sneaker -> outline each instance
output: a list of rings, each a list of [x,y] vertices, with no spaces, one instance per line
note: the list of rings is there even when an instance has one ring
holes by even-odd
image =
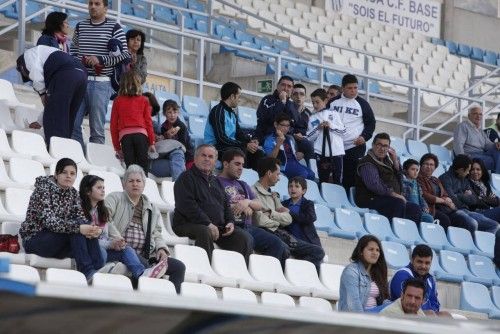
[[[116,264],[115,262],[108,262],[101,268],[96,272],[103,273],[111,273],[111,272],[114,268]]]
[[[123,275],[127,275],[128,271],[127,266],[120,262],[117,262],[113,268],[109,271],[110,274]]]
[[[160,278],[165,275],[167,268],[167,262],[164,260],[159,262],[155,265],[149,268],[145,269],[145,270],[141,276],[143,276],[153,278]]]

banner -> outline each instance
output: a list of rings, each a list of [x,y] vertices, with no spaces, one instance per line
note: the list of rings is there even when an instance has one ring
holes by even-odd
[[[441,3],[430,0],[330,0],[326,0],[329,4],[329,8],[336,8],[341,9],[342,13],[354,17],[358,17],[403,29],[433,37],[440,38],[441,10]]]

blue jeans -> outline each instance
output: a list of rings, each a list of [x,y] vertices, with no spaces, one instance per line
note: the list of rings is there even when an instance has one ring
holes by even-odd
[[[495,220],[495,221],[500,223],[500,207],[496,207],[494,208],[486,209],[482,210],[478,210],[476,211],[491,219]]]
[[[84,116],[88,113],[89,115],[90,135],[89,142],[103,144],[105,143],[105,118],[109,101],[113,91],[110,81],[95,81],[89,80],[87,83],[87,89],[84,98],[76,115],[72,136],[72,139],[77,140],[84,148],[84,141],[82,131],[82,125]]]
[[[434,222],[434,218],[431,214],[424,212],[422,212],[421,221],[427,223],[432,223]]]
[[[499,172],[500,174],[500,151],[499,151],[494,147],[481,154],[477,153],[475,154],[471,154],[472,159],[473,158],[477,158],[481,159],[484,163],[487,169],[493,171],[498,174]]]
[[[499,225],[495,220],[491,219],[480,213],[471,211],[464,209],[460,210],[464,212],[471,218],[466,223],[468,224],[464,228],[468,229],[472,235],[475,230],[485,231],[486,232],[495,233],[498,229]]]
[[[170,176],[174,182],[178,178],[181,173],[185,171],[185,154],[181,149],[177,149],[165,155],[160,155],[160,158],[152,161],[151,166],[150,172],[158,177],[165,177]]]
[[[272,256],[276,258],[280,261],[283,268],[285,267],[285,263],[286,259],[290,256],[290,251],[288,247],[279,237],[272,233],[262,228],[256,226],[250,225],[246,225],[242,228],[246,231],[252,236],[253,240],[253,249],[258,252],[264,255]]]
[[[74,257],[77,265],[77,269],[85,275],[87,279],[92,278],[93,274],[104,265],[100,248],[99,243],[97,238],[89,239],[79,233],[74,234],[58,233],[44,230],[39,232],[29,239],[22,242],[27,253],[32,253],[44,257],[61,258],[70,257]]]
[[[141,262],[138,257],[136,251],[129,246],[126,246],[126,248],[120,251],[109,249],[102,249],[104,257],[104,261],[105,263],[109,262],[113,262],[117,261],[123,263],[132,274],[133,278],[137,279],[144,273],[145,267]]]
[[[395,217],[409,219],[413,221],[418,224],[421,222],[422,213],[419,205],[406,201],[406,202],[401,199],[391,196],[382,195],[376,196],[374,198],[362,203],[356,203],[361,207],[365,207],[376,210],[382,215],[386,217],[391,220]]]
[[[290,246],[290,252],[292,256],[298,259],[308,261],[314,264],[319,275],[320,270],[320,266],[325,254],[324,250],[320,246],[297,239],[296,242],[292,242]]]
[[[310,180],[315,180],[315,174],[312,170],[305,166],[301,164],[296,160],[292,159],[289,159],[286,164],[283,173],[289,178],[295,177],[296,176],[300,176]]]

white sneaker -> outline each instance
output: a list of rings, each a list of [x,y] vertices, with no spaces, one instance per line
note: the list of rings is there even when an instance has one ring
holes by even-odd
[[[96,272],[101,273],[111,273],[111,272],[114,268],[116,264],[115,262],[108,262],[101,268]]]
[[[121,262],[117,262],[113,268],[108,272],[111,274],[123,275],[127,275],[128,271],[127,267]]]
[[[164,260],[159,262],[155,265],[149,268],[145,269],[145,270],[141,276],[143,276],[153,278],[160,278],[165,275],[167,268],[167,262],[168,261]]]

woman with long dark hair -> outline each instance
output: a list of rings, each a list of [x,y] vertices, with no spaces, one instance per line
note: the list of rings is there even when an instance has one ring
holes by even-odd
[[[477,196],[477,200],[474,206],[475,211],[479,212],[486,216],[499,222],[500,220],[500,202],[499,198],[492,190],[490,183],[490,176],[483,161],[475,157],[472,161],[471,169],[469,173],[469,179],[473,193]]]
[[[378,238],[372,235],[364,235],[358,242],[352,254],[351,259],[352,263],[345,267],[340,280],[340,296],[338,305],[339,311],[356,312],[363,312],[369,309],[383,304],[385,300],[389,299],[388,281],[387,274],[387,266],[381,244]]]
[[[144,54],[145,34],[141,31],[136,29],[132,29],[126,32],[126,37],[128,50],[131,55],[132,59],[131,64],[131,69],[135,71],[140,78],[141,84],[145,83],[147,75],[147,60]]]
[[[42,31],[42,36],[37,40],[37,45],[44,45],[54,47],[59,49],[64,52],[69,53],[69,44],[68,35],[70,31],[69,25],[67,19],[67,14],[62,12],[53,12],[49,13],[45,21],[45,25]]]

